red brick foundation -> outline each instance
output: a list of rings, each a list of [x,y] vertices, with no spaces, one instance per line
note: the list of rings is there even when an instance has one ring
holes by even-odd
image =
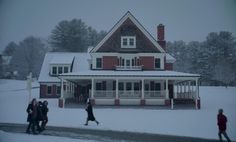
[[[165,101],[165,106],[170,106],[171,104],[170,100],[168,99],[166,100]]]
[[[95,106],[95,99],[89,99],[89,100],[93,106],[94,104]]]
[[[197,101],[197,108],[200,109],[201,107],[201,102],[199,98]]]
[[[64,99],[63,98],[59,98],[58,101],[58,106],[61,108],[65,107],[64,106]]]
[[[115,99],[115,105],[120,105],[120,100],[119,99]]]
[[[146,104],[145,101],[145,99],[141,99],[140,101],[140,105],[143,106]]]

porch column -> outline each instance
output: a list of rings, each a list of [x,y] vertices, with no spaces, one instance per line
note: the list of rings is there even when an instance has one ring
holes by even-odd
[[[144,79],[142,79],[142,84],[141,88],[142,86],[141,95],[141,100],[140,105],[145,105],[146,101],[145,103],[144,94]]]
[[[118,93],[118,79],[116,79],[116,94],[115,98],[118,99],[119,98]]]
[[[196,80],[196,92],[195,101],[195,105],[196,109],[200,109],[200,104],[199,91],[199,86],[198,77]]]
[[[63,86],[64,79],[62,77],[61,82],[61,94],[60,98],[64,98],[64,84]]]
[[[168,84],[168,78],[166,81],[166,99],[169,99],[169,95]]]
[[[116,79],[116,92],[115,96],[116,94],[115,99],[115,105],[119,105],[120,104],[119,97],[119,93],[118,88],[119,90],[118,85],[119,81],[120,80]]]
[[[142,90],[141,99],[144,99],[144,79],[142,79]]]
[[[94,78],[92,78],[91,91],[91,99],[94,99]]]
[[[166,106],[170,106],[171,104],[169,103],[171,103],[169,99],[169,95],[168,84],[168,79],[166,79],[166,91],[165,104]]]
[[[61,82],[61,95],[58,101],[58,105],[60,108],[64,108],[64,82],[63,84],[64,80],[62,77]]]

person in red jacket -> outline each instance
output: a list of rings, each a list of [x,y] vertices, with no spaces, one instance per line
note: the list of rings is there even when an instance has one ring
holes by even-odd
[[[219,130],[218,136],[219,136],[220,141],[222,141],[222,135],[220,134],[223,134],[225,138],[226,138],[228,142],[232,142],[231,141],[228,136],[226,132],[226,128],[227,118],[223,113],[223,109],[219,109],[217,117],[217,122]]]

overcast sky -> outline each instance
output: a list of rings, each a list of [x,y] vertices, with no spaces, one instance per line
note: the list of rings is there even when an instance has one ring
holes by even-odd
[[[17,43],[26,37],[31,35],[47,39],[52,29],[62,20],[70,20],[74,18],[81,19],[88,25],[99,31],[102,30],[109,31],[124,14],[129,10],[149,32],[156,38],[156,26],[161,23],[165,25],[166,33],[166,40],[169,41],[181,40],[189,42],[190,41],[203,41],[209,32],[229,31],[236,35],[236,0],[0,0],[0,50],[1,52],[10,41],[14,41]]]

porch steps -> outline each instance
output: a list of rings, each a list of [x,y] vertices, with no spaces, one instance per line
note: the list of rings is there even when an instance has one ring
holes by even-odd
[[[177,98],[179,99],[174,99],[174,104],[194,104],[195,103],[194,99],[189,99],[181,98]]]

